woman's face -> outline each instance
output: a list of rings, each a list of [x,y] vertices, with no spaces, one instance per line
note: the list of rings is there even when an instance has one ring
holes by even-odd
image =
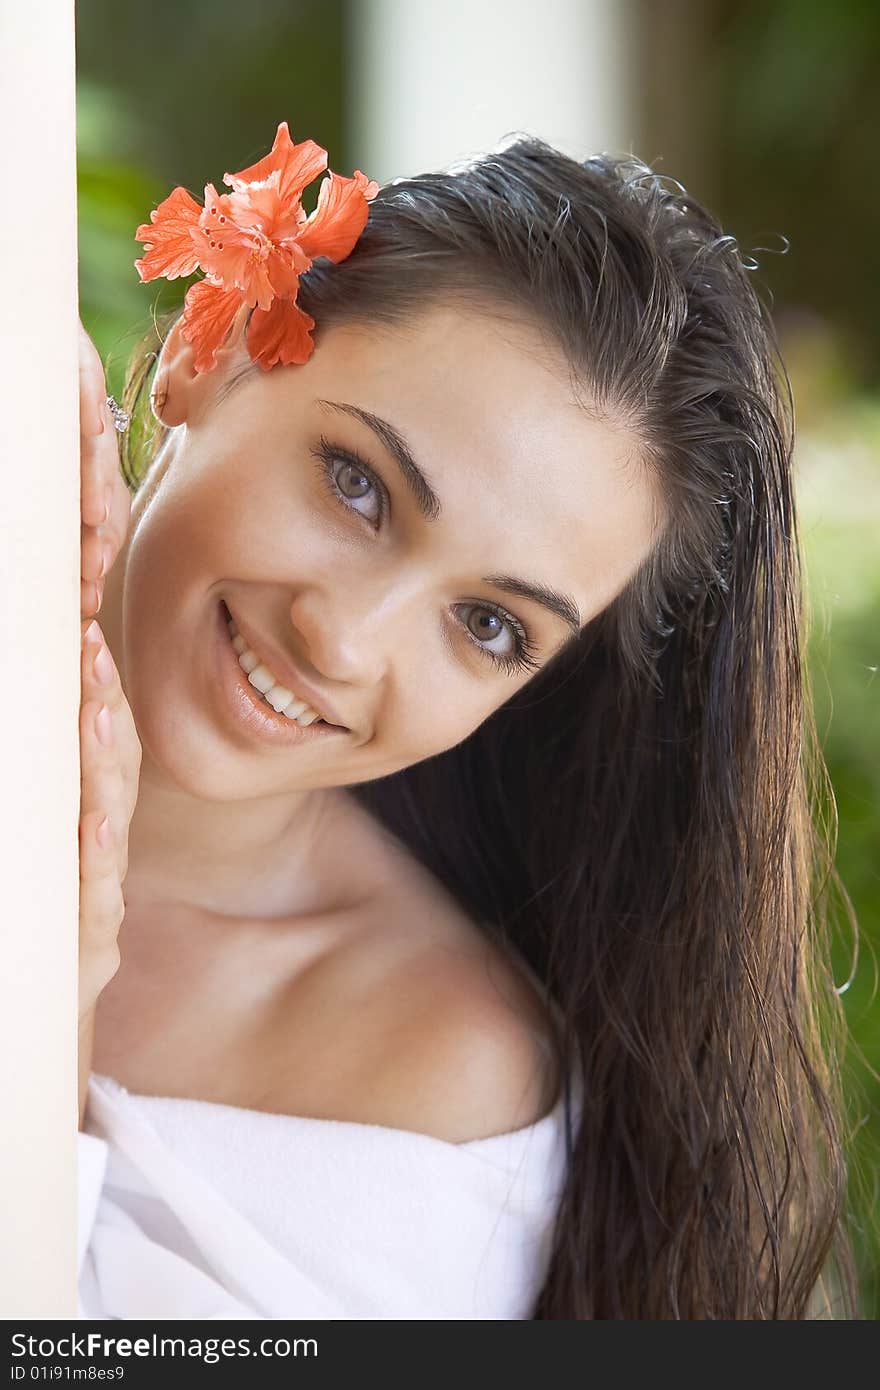
[[[567,618],[527,590],[549,592],[579,627],[611,601],[652,545],[655,499],[638,460],[636,441],[622,429],[591,422],[572,398],[567,375],[535,330],[462,309],[435,309],[404,328],[335,327],[320,335],[308,364],[249,373],[227,393],[231,370],[246,359],[240,347],[225,351],[215,372],[193,375],[190,350],[175,328],[166,345],[157,381],[168,390],[163,418],[179,427],[156,470],[134,502],[128,542],[118,569],[118,657],[146,755],[196,795],[218,800],[363,782],[418,762],[460,743],[553,657],[574,631]],[[291,658],[350,731],[282,748],[241,736],[216,693],[217,615],[222,599],[252,635]],[[384,436],[393,429],[426,481],[395,457]]]

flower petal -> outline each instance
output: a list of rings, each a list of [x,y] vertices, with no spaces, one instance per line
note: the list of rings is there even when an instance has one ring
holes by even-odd
[[[243,191],[223,195],[228,199],[231,212],[241,226],[258,227],[267,237],[276,242],[296,236],[307,218],[299,198],[288,198],[286,202],[280,195],[280,173],[276,170],[263,182],[246,185]]]
[[[315,325],[315,319],[298,307],[292,298],[277,298],[267,312],[258,308],[253,311],[248,325],[247,344],[250,357],[267,370],[279,362],[285,365],[306,363],[314,350],[314,344],[309,332]]]
[[[273,171],[278,170],[280,176],[278,190],[280,201],[285,202],[300,198],[304,188],[318,176],[327,166],[327,151],[310,139],[297,144],[292,141],[287,122],[283,121],[278,125],[271,152],[252,165],[234,174],[224,173],[224,182],[238,192],[244,191],[247,185],[266,180]]]
[[[254,218],[241,225],[248,214],[248,202],[244,195],[218,194],[214,184],[205,184],[205,206],[193,235],[199,254],[199,263],[212,280],[226,289],[239,288],[248,303],[268,310],[275,292],[268,278],[267,261],[272,249],[259,229],[253,225]]]
[[[302,250],[311,257],[324,256],[333,261],[340,261],[349,255],[366,224],[369,212],[368,201],[378,194],[379,184],[368,179],[359,169],[351,179],[330,172],[321,184],[316,208],[298,233],[297,239]]]
[[[134,239],[146,243],[146,254],[133,262],[143,283],[162,276],[172,279],[191,274],[199,265],[198,255],[192,236],[202,210],[200,206],[184,187],[178,185],[150,214],[150,222],[137,227]]]
[[[276,296],[296,298],[299,286],[299,276],[312,265],[311,259],[304,255],[295,241],[291,240],[272,248],[266,266],[268,278]],[[268,305],[261,305],[263,309]]]
[[[228,336],[236,315],[244,302],[241,292],[236,289],[226,289],[207,280],[200,280],[191,286],[187,292],[184,303],[182,335],[194,347],[194,365],[197,372],[208,372],[216,366],[216,354]]]

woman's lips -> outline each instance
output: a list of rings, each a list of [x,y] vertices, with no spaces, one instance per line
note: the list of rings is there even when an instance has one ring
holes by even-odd
[[[226,710],[237,725],[255,739],[276,745],[290,747],[315,739],[347,736],[350,730],[318,720],[307,726],[300,725],[274,710],[251,684],[240,665],[228,630],[226,605],[221,602],[217,609],[216,665],[220,688]]]
[[[305,674],[298,669],[293,661],[269,638],[264,639],[254,630],[249,628],[247,621],[242,622],[224,601],[227,618],[231,619],[237,631],[248,648],[255,652],[261,663],[275,676],[282,687],[293,691],[297,699],[302,700],[328,724],[345,729],[346,727],[324,694],[312,685]]]

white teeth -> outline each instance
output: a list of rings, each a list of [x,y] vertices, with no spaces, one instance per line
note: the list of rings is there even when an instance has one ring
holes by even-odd
[[[287,708],[293,700],[293,692],[283,687],[277,685],[272,687],[270,691],[264,693],[269,704],[278,712],[286,711]]]
[[[260,662],[259,657],[247,645],[230,618],[226,624],[240,665],[247,675],[249,681],[275,710],[305,727],[322,717],[290,690],[277,683],[270,670]]]
[[[250,682],[261,694],[265,694],[276,684],[275,679],[264,665],[259,664],[248,673],[248,678]]]

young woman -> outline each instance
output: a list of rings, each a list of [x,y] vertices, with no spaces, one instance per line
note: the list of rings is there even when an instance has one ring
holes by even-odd
[[[634,157],[576,160],[526,137],[454,171],[398,180],[377,191],[361,236],[344,260],[318,259],[300,276],[297,304],[317,324],[309,360],[262,370],[237,326],[204,372],[178,314],[132,365],[123,403],[132,417],[105,527],[98,492],[116,466],[116,432],[95,433],[104,374],[91,348],[83,409],[84,615],[100,612],[99,644],[84,643],[81,965],[81,1308],[84,1316],[750,1319],[855,1315],[855,1277],[843,1219],[846,1178],[838,1071],[840,1015],[814,874],[834,872],[810,815],[809,774],[824,771],[810,716],[792,466],[791,406],[772,331],[735,245],[708,210]],[[107,813],[113,840],[102,851],[93,831]],[[106,705],[104,740],[92,735],[98,705]]]

